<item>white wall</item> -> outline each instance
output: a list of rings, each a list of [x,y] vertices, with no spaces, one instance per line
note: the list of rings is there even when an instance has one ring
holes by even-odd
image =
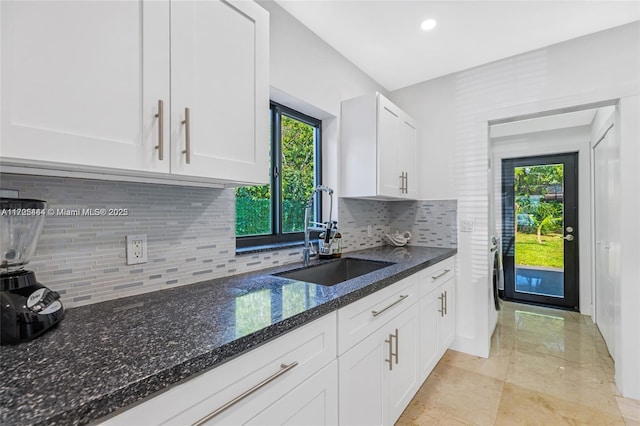
[[[625,397],[640,399],[640,248],[640,226],[638,222],[640,211],[640,95],[621,98],[617,121],[620,125],[617,133],[620,142],[621,206],[618,216],[611,219],[620,221],[621,236],[620,245],[620,324],[617,330],[615,366],[616,383]]]
[[[474,220],[474,233],[458,233],[457,280],[458,307],[456,349],[488,357],[491,331],[489,327],[490,291],[488,236],[489,227],[488,130],[489,121],[555,110],[620,98],[623,106],[640,91],[640,23],[634,23],[579,38],[395,91],[389,95],[392,100],[416,118],[421,129],[420,142],[423,163],[431,167],[422,167],[422,183],[426,195],[438,193],[436,187],[443,178],[443,171],[450,167],[454,172],[454,188],[441,198],[458,197],[458,220]],[[637,186],[634,192],[629,182],[635,182],[640,165],[636,151],[638,121],[636,116],[623,121],[623,147],[633,152],[626,159],[629,169],[622,174],[628,183],[623,186],[629,198],[637,198]],[[428,159],[429,152],[438,152],[438,162],[451,161],[447,164],[434,165],[435,159]],[[634,387],[626,384],[622,392],[640,398],[640,391],[626,391]],[[623,323],[624,327],[635,330],[637,342],[638,322]],[[628,232],[638,240],[640,231],[636,223]],[[436,111],[448,111],[449,117],[440,117]],[[629,281],[627,291],[635,291]],[[640,356],[636,349],[636,363]]]
[[[580,270],[578,279],[579,283],[579,300],[580,312],[584,315],[591,315],[593,311],[592,289],[591,258],[592,235],[591,202],[591,158],[590,154],[591,126],[583,126],[552,130],[491,139],[493,183],[494,187],[492,197],[495,214],[490,218],[496,226],[496,235],[502,235],[502,204],[501,193],[502,159],[563,153],[568,152],[578,152],[578,206],[579,214],[578,221]]]

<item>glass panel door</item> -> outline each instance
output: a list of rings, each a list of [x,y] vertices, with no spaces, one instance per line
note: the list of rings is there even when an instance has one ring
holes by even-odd
[[[505,295],[507,299],[531,302],[578,310],[577,192],[577,154],[556,155],[503,160],[503,241],[505,265]]]

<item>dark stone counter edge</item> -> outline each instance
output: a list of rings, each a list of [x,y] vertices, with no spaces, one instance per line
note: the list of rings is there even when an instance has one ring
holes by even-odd
[[[450,251],[375,282],[371,284],[286,319],[229,343],[216,348],[209,352],[188,360],[171,368],[161,371],[104,396],[55,415],[37,425],[60,425],[77,424],[82,425],[94,422],[123,408],[137,405],[149,397],[182,381],[206,372],[286,333],[390,285],[418,272],[430,266],[453,256],[458,252],[455,248]],[[256,275],[261,274],[257,270]]]

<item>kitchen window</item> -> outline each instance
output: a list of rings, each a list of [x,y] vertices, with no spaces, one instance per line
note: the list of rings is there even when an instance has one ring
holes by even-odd
[[[304,241],[304,212],[306,203],[313,190],[321,181],[321,121],[279,104],[272,102],[270,108],[271,123],[270,128],[270,184],[236,188],[236,246],[239,251],[260,246],[291,244]],[[316,193],[312,213],[311,221],[319,218],[320,206],[320,196]]]

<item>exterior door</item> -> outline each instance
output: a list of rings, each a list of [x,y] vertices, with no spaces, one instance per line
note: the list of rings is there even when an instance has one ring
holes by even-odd
[[[577,200],[578,186],[577,153],[563,154],[502,160],[503,236],[502,240],[505,280],[505,299],[510,300],[535,303],[579,311],[578,284],[579,271],[578,246],[578,205]]]

